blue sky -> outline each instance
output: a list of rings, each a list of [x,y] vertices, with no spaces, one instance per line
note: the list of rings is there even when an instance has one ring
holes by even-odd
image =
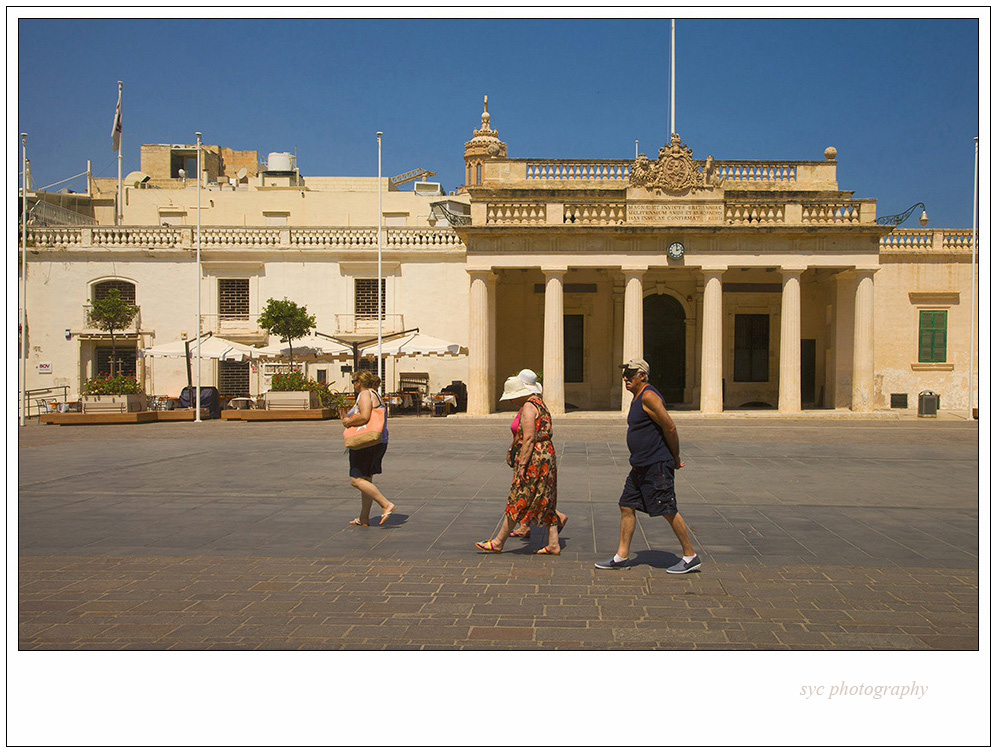
[[[197,20],[21,19],[18,24],[18,110],[8,114],[9,144],[26,131],[35,186],[44,186],[84,171],[89,158],[97,175],[117,175],[110,131],[119,78],[125,82],[124,172],[138,169],[141,143],[192,143],[197,130],[207,143],[260,151],[296,151],[303,175],[377,175],[376,131],[383,131],[383,175],[388,176],[419,167],[434,170],[448,192],[463,182],[462,147],[479,123],[485,93],[493,121],[512,158],[633,158],[635,140],[652,157],[668,135],[668,19],[378,20]],[[676,126],[696,158],[821,159],[828,144],[837,147],[839,187],[879,200],[878,214],[897,214],[918,201],[926,203],[933,227],[968,227],[972,225],[974,136],[989,134],[989,119],[981,127],[979,23],[978,19],[769,19],[715,20],[679,18],[676,33]],[[82,191],[81,179],[66,185]]]

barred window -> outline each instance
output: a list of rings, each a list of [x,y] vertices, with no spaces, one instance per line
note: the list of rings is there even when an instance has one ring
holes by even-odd
[[[218,311],[222,320],[247,319],[249,315],[249,279],[218,279],[219,298]]]
[[[359,319],[378,319],[377,279],[357,278],[355,282],[355,316]],[[380,307],[381,319],[385,319],[386,303],[386,280],[382,278],[380,287],[381,293]]]
[[[219,393],[223,395],[250,396],[249,386],[250,364],[246,362],[219,360],[218,365],[218,385]]]
[[[119,344],[114,350],[109,346],[96,346],[95,351],[95,374],[108,374],[123,375],[135,377],[137,373],[137,353],[134,342]]]
[[[122,280],[106,280],[93,285],[93,301],[104,300],[108,296],[111,289],[117,289],[122,300],[134,305],[136,301],[136,291],[133,283]]]

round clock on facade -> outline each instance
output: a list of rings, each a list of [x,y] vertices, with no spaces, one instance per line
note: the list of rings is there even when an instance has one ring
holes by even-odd
[[[681,242],[673,242],[668,246],[667,253],[668,256],[673,259],[680,259],[684,256],[685,248]]]

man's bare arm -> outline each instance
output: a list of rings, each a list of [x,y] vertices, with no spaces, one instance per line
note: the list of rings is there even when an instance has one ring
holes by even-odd
[[[645,389],[641,396],[642,405],[647,413],[663,430],[664,440],[674,459],[676,469],[684,465],[680,458],[680,446],[677,428],[667,411],[662,400],[655,392]]]

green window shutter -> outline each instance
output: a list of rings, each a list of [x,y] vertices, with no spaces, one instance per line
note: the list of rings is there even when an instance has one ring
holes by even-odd
[[[947,311],[937,312],[936,319],[936,334],[934,346],[933,360],[940,363],[945,362],[947,354]]]
[[[947,352],[947,311],[941,311],[921,310],[919,316],[918,361],[922,363],[945,363]]]

